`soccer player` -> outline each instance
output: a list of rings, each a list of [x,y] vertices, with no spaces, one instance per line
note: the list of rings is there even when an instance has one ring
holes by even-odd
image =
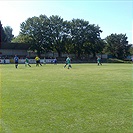
[[[97,63],[98,65],[102,65],[101,60],[101,59],[98,55],[97,58]]]
[[[15,55],[14,60],[16,69],[17,67],[18,69],[18,63],[19,59],[17,55]]]
[[[29,64],[29,60],[27,56],[25,59],[25,66],[29,65],[28,66],[31,67],[31,65]]]
[[[41,61],[40,63],[40,59],[37,55],[35,58],[36,62],[36,66],[39,66],[39,63],[42,67]]]
[[[72,67],[70,63],[71,63],[71,58],[70,60],[69,55],[66,60],[66,65],[65,63],[64,69],[68,64],[68,69],[71,68],[72,68]]]

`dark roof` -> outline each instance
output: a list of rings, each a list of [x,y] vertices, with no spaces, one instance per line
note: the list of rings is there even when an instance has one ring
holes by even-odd
[[[19,43],[2,43],[0,49],[10,49],[23,50],[28,50],[30,46],[29,44]]]

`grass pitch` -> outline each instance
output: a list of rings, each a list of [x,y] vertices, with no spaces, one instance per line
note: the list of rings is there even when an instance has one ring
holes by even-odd
[[[132,64],[103,64],[103,66],[97,66],[97,64],[72,64],[72,69],[63,68],[64,64],[52,65],[54,64],[49,64],[37,67],[33,64],[31,68],[29,67],[25,67],[24,64],[20,64],[17,70],[13,65],[1,65],[0,68],[1,73],[0,102],[0,107],[1,109],[0,114],[0,118],[1,127],[0,131],[3,133],[131,133],[132,131],[132,68]]]

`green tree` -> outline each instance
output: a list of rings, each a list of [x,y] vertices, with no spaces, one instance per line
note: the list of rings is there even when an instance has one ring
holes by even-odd
[[[62,52],[67,53],[68,54],[73,53],[74,47],[74,45],[72,43],[71,28],[71,22],[69,21],[64,21],[63,24],[63,29],[62,40],[61,38],[62,42],[61,40],[62,44],[62,48],[63,46]]]
[[[2,36],[2,25],[0,20],[0,46],[1,48]]]
[[[50,30],[48,31],[50,31],[49,36],[49,40],[52,46],[53,51],[56,51],[57,52],[59,57],[63,56],[62,55],[62,52],[66,51],[65,50],[65,44],[67,40],[67,35],[66,22],[64,22],[62,18],[56,15],[57,16],[52,15],[51,17],[50,15],[49,22],[50,20],[49,26]]]
[[[130,49],[130,54],[133,55],[133,46],[131,46]]]
[[[74,46],[74,52],[77,56],[79,59],[82,53],[83,55],[83,44],[89,39],[87,38],[89,34],[88,35],[89,27],[89,22],[87,21],[85,21],[81,19],[73,19],[71,22],[71,35],[72,43]]]
[[[5,28],[3,29],[6,37],[5,38],[6,42],[11,42],[14,36],[12,33],[13,29],[9,26],[5,26],[7,27],[3,27]]]
[[[104,46],[100,37],[100,33],[103,31],[101,31],[99,26],[95,26],[94,24],[89,24],[89,22],[87,21],[85,21],[81,19],[73,19],[71,23],[71,33],[72,39],[74,46],[75,54],[77,54],[78,59],[83,54],[90,54],[92,53],[94,57],[98,51],[99,53],[103,48]]]
[[[103,32],[101,31],[99,26],[97,25],[91,24],[90,27],[90,35],[89,42],[91,46],[90,45],[90,50],[93,55],[93,57],[97,57],[96,56],[97,53],[101,53],[102,52],[105,45],[104,41],[101,39],[100,34],[101,33]]]
[[[0,22],[0,35],[1,33],[0,38],[1,42],[6,42],[7,40],[6,39],[6,35],[2,26],[1,21]]]
[[[105,38],[105,39],[107,43],[106,47],[106,51],[114,57],[119,59],[123,59],[130,54],[130,49],[131,45],[128,44],[127,38],[126,34],[112,34],[108,36]]]
[[[49,28],[48,17],[45,15],[40,15],[39,17],[35,17],[35,16],[31,18],[29,18],[24,22],[20,25],[20,32],[19,36],[13,41],[18,41],[19,39],[19,42],[28,43],[30,44],[30,49],[34,51],[37,51],[37,53],[40,57],[41,53],[45,53],[50,47],[49,46],[49,41],[46,39],[50,36],[48,34]]]

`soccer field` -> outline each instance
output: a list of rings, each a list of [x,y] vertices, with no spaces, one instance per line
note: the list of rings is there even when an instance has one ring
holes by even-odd
[[[132,81],[132,64],[104,64],[101,66],[97,66],[97,64],[72,64],[72,69],[63,68],[64,64],[56,64],[58,65],[49,64],[37,67],[33,63],[31,68],[27,66],[26,68],[23,64],[19,65],[17,70],[12,63],[12,65],[1,65],[0,68],[1,79],[0,94],[0,121],[1,125],[0,132],[3,133],[132,133]]]

